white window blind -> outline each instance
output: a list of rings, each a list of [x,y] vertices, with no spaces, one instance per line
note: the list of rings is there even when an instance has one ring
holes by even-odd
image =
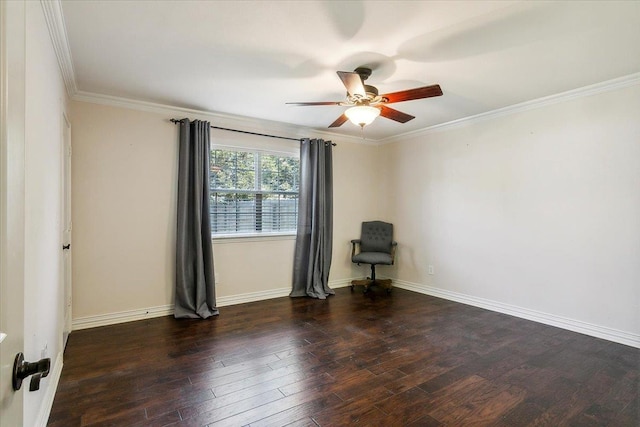
[[[213,236],[232,235],[250,235],[295,232],[297,223],[299,164],[299,158],[291,154],[275,153],[244,149],[211,147],[210,168],[211,227]]]

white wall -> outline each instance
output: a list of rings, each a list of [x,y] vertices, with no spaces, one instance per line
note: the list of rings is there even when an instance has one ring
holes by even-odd
[[[381,148],[381,155],[388,161],[390,169],[385,192],[388,202],[381,211],[395,223],[399,248],[397,279],[407,287],[468,301],[481,305],[497,307],[562,323],[568,319],[567,327],[597,335],[618,334],[624,342],[640,345],[640,119],[640,87],[636,85],[523,112],[406,137]],[[434,265],[434,275],[428,275],[428,265]]]
[[[26,88],[25,167],[25,266],[24,313],[25,317],[24,352],[27,361],[38,361],[41,357],[46,346],[46,356],[51,358],[51,372],[61,369],[62,358],[63,300],[63,284],[61,279],[62,231],[61,221],[62,191],[62,125],[66,99],[66,93],[57,61],[50,39],[40,2],[26,2],[26,63],[25,82]],[[24,426],[38,425],[48,413],[55,391],[55,374],[41,380],[39,392],[25,392]],[[24,387],[28,390],[30,380],[26,380]]]
[[[172,301],[172,291],[169,285],[173,272],[174,253],[172,247],[175,237],[175,186],[177,146],[174,126],[154,115],[84,103],[72,102],[72,180],[73,262],[73,318],[167,305]]]
[[[171,307],[174,297],[175,217],[178,128],[167,120],[171,117],[199,118],[192,114],[143,111],[88,102],[72,101],[73,183],[72,204],[73,226],[73,304],[74,328],[94,325],[102,319],[106,322],[113,322],[118,313],[124,312],[122,319],[146,313],[149,308]],[[286,294],[291,285],[294,238],[220,240],[213,241],[218,300],[227,303],[260,297]],[[359,234],[359,225],[364,216],[375,216],[378,201],[370,196],[370,189],[378,179],[376,171],[377,147],[335,140],[338,145],[334,150],[334,253],[330,281],[342,285],[349,279],[364,274],[350,264],[348,242]],[[239,138],[213,132],[212,143],[232,144]],[[264,144],[264,138],[246,137],[249,144]],[[285,149],[290,149],[292,143],[283,142]]]
[[[378,219],[393,222],[398,243],[398,265],[381,269],[379,274],[395,277],[399,286],[499,310],[634,345],[640,340],[639,297],[640,267],[640,171],[639,88],[635,86],[564,101],[536,109],[416,134],[379,147],[337,140],[334,156],[334,253],[330,280],[334,286],[346,285],[349,279],[363,276],[367,269],[351,264],[349,240],[359,235],[360,221]],[[74,325],[94,326],[102,319],[111,324],[120,312],[124,321],[155,308],[170,308],[173,301],[173,277],[177,128],[166,119],[182,115],[73,101],[72,106],[73,139],[74,301]],[[294,238],[214,241],[218,299],[225,304],[286,294],[291,281]],[[436,273],[429,276],[427,266],[433,265]]]

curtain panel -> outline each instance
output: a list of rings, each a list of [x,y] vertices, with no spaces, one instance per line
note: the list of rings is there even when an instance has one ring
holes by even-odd
[[[328,287],[328,282],[332,253],[333,209],[332,154],[332,144],[321,139],[303,139],[301,143],[300,160],[300,177],[297,232],[294,256],[293,282],[290,297],[310,296],[316,298],[323,299],[336,293]]]
[[[206,318],[219,314],[216,306],[215,281],[209,212],[210,201],[209,190],[210,122],[184,119],[180,121],[177,207],[175,307],[174,318]]]

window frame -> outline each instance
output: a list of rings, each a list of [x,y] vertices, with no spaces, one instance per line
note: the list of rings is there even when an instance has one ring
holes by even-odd
[[[229,243],[234,242],[262,241],[271,240],[294,240],[297,234],[297,206],[296,209],[296,229],[283,231],[257,231],[226,233],[214,233],[213,226],[211,232],[211,238],[216,241]],[[210,144],[210,155],[214,150],[218,150],[239,152],[239,151],[251,153],[258,155],[269,155],[281,157],[290,157],[296,159],[299,167],[300,158],[298,151],[288,150],[284,149],[280,150],[272,148],[262,148],[247,146],[220,144],[212,141]],[[298,191],[292,192],[262,190],[258,188],[261,184],[262,172],[260,162],[256,161],[254,164],[254,190],[241,190],[235,189],[216,191],[219,193],[225,193],[238,194],[242,193],[251,194],[295,194],[299,198],[299,175],[297,179],[298,185]],[[212,186],[209,194],[216,192]]]

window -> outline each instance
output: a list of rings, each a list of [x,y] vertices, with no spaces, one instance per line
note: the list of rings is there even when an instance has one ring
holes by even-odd
[[[227,235],[295,232],[297,224],[299,165],[299,159],[295,156],[288,154],[232,149],[226,149],[214,147],[211,151],[210,162],[210,190],[211,206],[210,217],[213,236]]]

